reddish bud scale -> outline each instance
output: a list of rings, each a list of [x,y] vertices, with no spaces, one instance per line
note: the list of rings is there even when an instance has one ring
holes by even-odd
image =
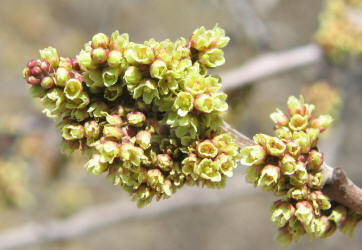
[[[307,201],[301,201],[296,203],[296,208],[299,209],[300,207],[304,207],[308,208],[312,213],[313,211],[313,206]]]

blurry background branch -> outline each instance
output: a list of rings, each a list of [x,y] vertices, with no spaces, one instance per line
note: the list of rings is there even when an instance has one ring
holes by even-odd
[[[316,63],[322,59],[322,49],[317,45],[311,44],[289,50],[280,52],[267,53],[250,60],[239,67],[221,74],[220,75],[224,83],[222,87],[224,91],[236,89],[255,81],[260,80],[266,77],[300,67]]]
[[[226,188],[219,190],[210,190],[188,187],[173,195],[170,199],[158,203],[154,203],[149,207],[142,209],[137,209],[135,203],[128,200],[116,201],[86,209],[66,219],[54,219],[44,222],[32,223],[26,224],[17,228],[7,230],[0,235],[0,250],[11,249],[32,245],[61,240],[66,240],[73,239],[90,232],[112,224],[145,217],[151,217],[193,206],[208,206],[221,204],[245,196],[252,195],[258,192],[253,186],[242,181],[239,175],[229,181]]]

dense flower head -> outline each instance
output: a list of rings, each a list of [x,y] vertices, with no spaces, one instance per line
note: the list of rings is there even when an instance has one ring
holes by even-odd
[[[228,108],[225,93],[218,91],[221,87],[220,79],[207,73],[207,69],[222,65],[225,60],[222,48],[227,45],[229,39],[220,27],[216,26],[211,30],[207,30],[203,27],[194,31],[189,40],[182,38],[174,42],[167,40],[159,42],[151,39],[141,44],[130,41],[128,34],[120,34],[117,30],[109,36],[102,33],[95,34],[74,59],[59,56],[57,50],[51,47],[40,51],[41,59],[29,61],[22,74],[31,87],[32,96],[41,99],[45,114],[56,121],[63,138],[63,151],[68,153],[78,149],[88,156],[90,160],[84,165],[88,172],[97,175],[105,173],[114,185],[118,185],[128,192],[140,207],[147,205],[154,199],[158,200],[167,198],[184,184],[219,188],[224,186],[226,177],[232,177],[240,149],[232,136],[221,132],[221,116]],[[264,157],[265,151],[259,155],[251,156],[258,159]]]
[[[331,201],[321,190],[323,183],[323,173],[321,169],[324,163],[324,158],[317,146],[319,135],[325,131],[331,124],[332,118],[326,114],[315,118],[312,114],[315,106],[304,103],[303,97],[297,98],[293,96],[287,100],[287,114],[278,109],[270,116],[275,124],[275,137],[259,133],[253,137],[255,145],[244,147],[241,151],[241,163],[249,167],[245,172],[247,182],[259,187],[266,191],[272,192],[281,199],[274,203],[271,209],[271,221],[280,227],[277,241],[284,245],[298,241],[301,235],[308,234],[313,238],[331,236],[338,226],[344,234],[351,235],[360,217],[348,212],[350,222],[346,223],[347,209],[335,201]]]

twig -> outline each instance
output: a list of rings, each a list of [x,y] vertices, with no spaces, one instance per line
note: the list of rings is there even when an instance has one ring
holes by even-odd
[[[308,65],[315,63],[322,59],[322,51],[317,45],[311,44],[289,50],[265,54],[249,61],[237,68],[220,74],[221,78],[223,81],[223,85],[222,89],[227,91],[239,88],[250,83],[272,75],[288,71],[289,70]]]
[[[323,186],[322,191],[332,199],[337,201],[355,211],[362,214],[362,189],[353,183],[346,175],[342,169],[338,168],[335,169],[329,166],[325,163],[322,167],[322,170],[324,178],[324,182]],[[255,144],[252,141],[226,123],[223,127],[225,131],[231,134],[236,138],[238,143],[240,147],[244,147],[251,144]]]

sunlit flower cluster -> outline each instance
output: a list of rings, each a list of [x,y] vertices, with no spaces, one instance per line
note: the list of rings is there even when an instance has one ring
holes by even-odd
[[[321,115],[316,118],[311,117],[315,105],[305,104],[302,96],[298,99],[291,95],[287,103],[289,116],[278,109],[269,116],[275,123],[275,137],[264,134],[257,134],[252,138],[256,144],[241,149],[241,164],[249,166],[246,172],[246,181],[260,187],[265,191],[272,192],[281,199],[273,204],[270,210],[271,214],[271,221],[279,227],[279,233],[276,240],[285,246],[294,241],[298,241],[301,235],[307,234],[314,238],[331,236],[340,225],[341,231],[351,235],[356,224],[362,217],[348,210],[343,206],[331,200],[321,192],[321,188],[324,183],[321,167],[325,164],[323,155],[318,149],[317,144],[320,133],[324,132],[331,124],[332,118],[328,115]]]
[[[325,8],[320,17],[320,23],[319,28],[316,34],[316,40],[324,49],[329,59],[330,59],[334,62],[340,62],[347,54],[357,55],[362,56],[362,38],[361,15],[362,5],[360,0],[325,0]]]
[[[222,65],[225,61],[222,48],[227,45],[229,39],[221,28],[216,26],[211,30],[207,30],[203,27],[195,30],[188,41],[182,38],[174,42],[167,40],[159,42],[152,39],[140,44],[129,41],[129,34],[121,34],[117,31],[108,36],[102,33],[97,34],[87,43],[75,59],[60,57],[55,49],[50,47],[40,51],[40,60],[30,60],[23,73],[25,80],[30,84],[33,97],[40,98],[46,115],[56,121],[63,138],[63,152],[70,153],[78,149],[84,152],[90,159],[85,166],[89,172],[96,175],[107,173],[113,184],[118,185],[131,194],[141,207],[150,203],[153,198],[159,199],[168,198],[171,194],[184,185],[200,185],[215,188],[223,186],[226,177],[231,177],[240,153],[234,138],[227,134],[221,133],[222,120],[219,116],[228,109],[225,93],[219,91],[221,84],[219,78],[208,74],[207,69]]]

